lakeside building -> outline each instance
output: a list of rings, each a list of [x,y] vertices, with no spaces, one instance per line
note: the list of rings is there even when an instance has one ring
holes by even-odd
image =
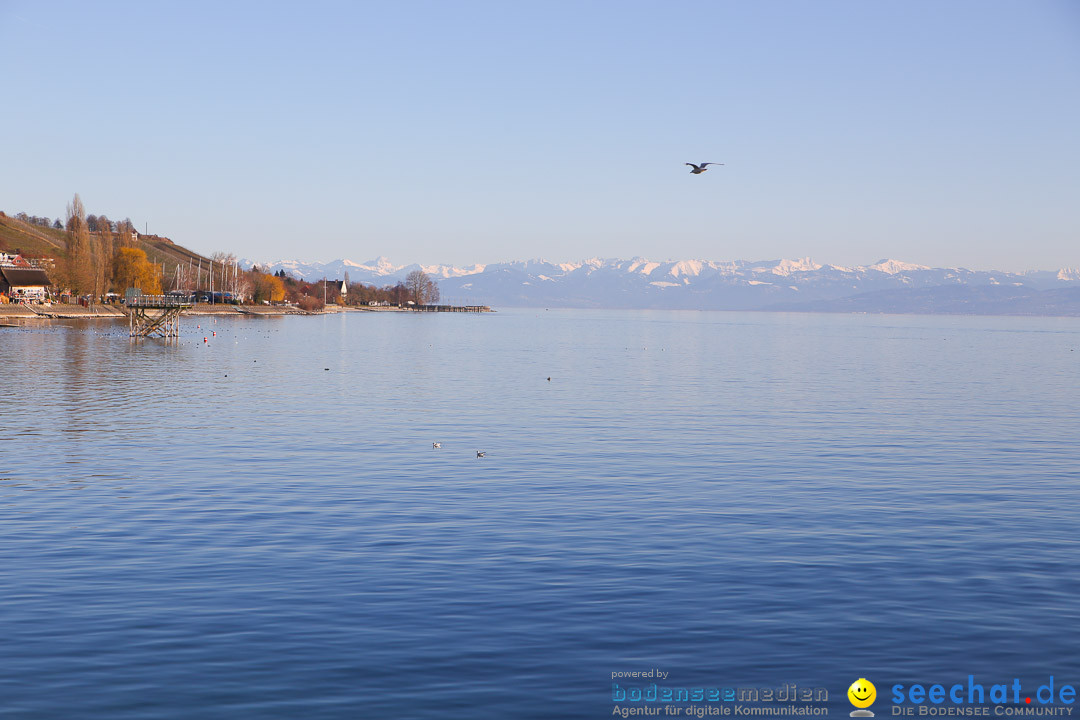
[[[55,268],[55,259],[50,257],[36,257],[28,258],[18,253],[13,254],[0,251],[0,267],[19,267],[40,268],[47,271]]]
[[[0,294],[12,302],[30,301],[35,302],[44,302],[47,296],[47,288],[52,284],[45,270],[39,268],[12,266],[5,265],[0,267]]]

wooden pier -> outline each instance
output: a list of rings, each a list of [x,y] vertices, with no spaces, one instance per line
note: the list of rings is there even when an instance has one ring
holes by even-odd
[[[148,337],[157,336],[165,338],[179,338],[179,317],[183,310],[193,307],[193,297],[189,295],[129,295],[124,302],[129,318],[130,337]]]
[[[462,306],[440,305],[419,305],[414,308],[422,312],[492,312],[490,306]]]

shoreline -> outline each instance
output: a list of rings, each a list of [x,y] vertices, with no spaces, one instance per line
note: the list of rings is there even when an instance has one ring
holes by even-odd
[[[375,307],[329,305],[318,311],[305,311],[293,306],[220,305],[200,304],[192,308],[184,310],[183,315],[204,316],[255,316],[322,315],[348,312],[399,313],[426,312],[409,308],[379,306]],[[126,319],[129,315],[117,306],[99,305],[91,307],[58,304],[30,306],[21,304],[10,303],[0,305],[0,326],[10,326],[9,320],[98,319]]]

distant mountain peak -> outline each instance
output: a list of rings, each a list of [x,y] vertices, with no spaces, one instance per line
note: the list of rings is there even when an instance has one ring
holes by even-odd
[[[868,269],[886,273],[891,275],[903,272],[907,272],[925,270],[930,270],[931,268],[927,266],[908,263],[903,262],[892,259],[882,259],[867,268]]]
[[[796,260],[791,260],[783,259],[770,270],[773,274],[781,276],[787,276],[793,273],[800,272],[809,272],[816,271],[822,268],[822,265],[814,262],[810,257],[806,257]]]
[[[714,269],[713,264],[702,260],[684,260],[673,263],[669,272],[670,275],[677,278],[698,277],[707,269]]]
[[[404,266],[394,265],[387,257],[379,255],[374,259],[356,265],[361,267],[372,270],[381,274],[390,274]],[[349,261],[340,261],[342,262],[349,263]]]
[[[482,273],[485,269],[487,265],[479,264],[475,264],[470,266],[462,267],[446,265],[420,265],[419,268],[424,272],[430,276],[441,278],[447,278],[458,277]]]

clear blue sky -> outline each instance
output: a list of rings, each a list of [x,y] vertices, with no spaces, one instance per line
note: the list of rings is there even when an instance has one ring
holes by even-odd
[[[57,217],[76,191],[91,212],[132,220],[201,252],[230,251],[254,260],[366,260],[381,254],[397,262],[472,264],[538,257],[562,261],[595,256],[727,260],[810,256],[822,263],[863,264],[887,257],[938,266],[1017,270],[1080,266],[1080,3],[1071,0],[735,1],[337,2],[71,2],[0,0],[0,210]],[[683,162],[726,162],[694,177]]]

